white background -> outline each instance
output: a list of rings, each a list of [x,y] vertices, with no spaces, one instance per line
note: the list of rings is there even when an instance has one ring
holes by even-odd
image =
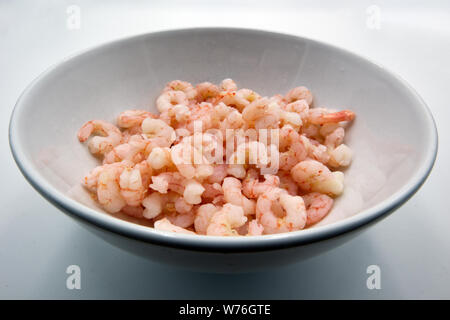
[[[232,298],[236,299],[365,298],[450,298],[450,220],[448,188],[450,182],[449,165],[450,113],[450,3],[442,1],[321,1],[245,1],[230,0],[218,3],[211,1],[178,2],[122,1],[14,1],[0,0],[0,271],[0,298],[125,298],[194,299]],[[67,56],[94,45],[133,34],[194,26],[227,26],[257,28],[300,35],[324,41],[351,50],[385,66],[405,79],[417,90],[431,108],[439,130],[440,150],[433,172],[421,190],[406,204],[392,215],[344,246],[305,262],[269,272],[237,275],[220,275],[193,273],[155,264],[122,251],[96,238],[44,200],[23,178],[12,159],[8,143],[8,121],[15,102],[22,91],[39,73]],[[366,286],[366,267],[372,264],[379,265],[382,273],[382,290],[368,290]],[[66,267],[72,264],[81,266],[82,290],[66,290]],[[68,5],[77,5],[81,10],[81,29],[73,30],[67,29]],[[374,5],[380,10],[379,30],[376,19],[367,8]]]

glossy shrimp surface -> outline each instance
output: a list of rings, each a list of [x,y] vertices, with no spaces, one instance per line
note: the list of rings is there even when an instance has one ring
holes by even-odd
[[[152,105],[125,110],[118,115],[115,123],[99,120],[87,121],[78,132],[78,138],[99,161],[99,165],[91,170],[82,180],[82,184],[104,211],[111,213],[120,213],[147,222],[157,230],[195,236],[224,236],[231,237],[256,236],[297,231],[314,226],[333,212],[334,200],[344,192],[344,169],[352,164],[353,152],[345,142],[348,125],[356,116],[354,112],[344,108],[337,110],[314,106],[312,91],[302,85],[280,94],[265,96],[249,88],[240,88],[234,80],[228,78],[217,84],[206,81],[195,85],[183,80],[174,80],[166,84]],[[157,114],[150,110],[159,110]]]

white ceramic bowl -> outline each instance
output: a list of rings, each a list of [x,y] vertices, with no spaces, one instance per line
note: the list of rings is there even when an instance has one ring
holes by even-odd
[[[437,150],[437,135],[433,118],[421,98],[403,81],[383,68],[347,51],[319,42],[299,37],[253,30],[212,28],[170,31],[141,35],[102,45],[66,60],[44,73],[27,88],[18,101],[12,116],[10,126],[10,144],[15,159],[21,171],[34,188],[52,203],[101,237],[122,248],[161,262],[212,272],[248,271],[280,265],[299,260],[333,248],[353,237],[366,226],[386,216],[413,195],[426,179],[433,165]],[[113,121],[119,112],[131,108],[155,109],[154,100],[166,82],[177,78],[195,83],[205,81],[218,82],[226,77],[234,78],[240,87],[251,88],[264,95],[283,93],[295,86],[304,85],[310,88],[315,96],[315,105],[336,108],[346,107],[355,111],[358,117],[348,131],[346,143],[354,150],[354,161],[346,173],[346,188],[343,196],[338,199],[332,212],[319,225],[302,231],[268,236],[227,238],[183,235],[162,232],[105,213],[93,203],[80,186],[81,178],[98,163],[77,140],[76,132],[86,120],[103,119]]]

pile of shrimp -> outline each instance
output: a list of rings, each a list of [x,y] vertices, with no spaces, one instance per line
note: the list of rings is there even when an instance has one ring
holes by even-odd
[[[167,84],[155,102],[159,115],[143,110],[127,110],[118,115],[116,125],[102,120],[93,120],[84,124],[78,132],[78,141],[87,143],[90,152],[102,160],[102,164],[92,170],[83,180],[83,184],[102,208],[109,213],[120,212],[133,217],[148,220],[155,229],[185,234],[221,236],[251,236],[296,231],[312,226],[322,220],[332,208],[334,199],[342,193],[344,188],[344,173],[338,170],[350,165],[352,157],[351,149],[344,143],[345,129],[356,115],[347,109],[339,111],[312,107],[313,97],[309,90],[302,86],[294,88],[283,95],[264,97],[249,89],[239,89],[232,79],[224,79],[219,86],[206,82],[194,86],[188,82],[176,80]],[[229,129],[237,131],[267,129],[278,130],[278,140],[259,142],[258,136],[244,136],[245,145],[239,143],[231,151],[233,159],[239,149],[244,152],[244,163],[209,160],[205,152],[217,153],[229,139],[236,140],[236,135],[227,134]],[[252,146],[275,159],[278,167],[272,172],[267,172],[267,161],[248,161],[256,152]],[[202,148],[197,148],[194,142],[196,134],[195,123],[201,123],[200,135]],[[211,129],[225,137],[221,143]],[[220,160],[225,160],[225,155],[219,154]],[[201,159],[200,163],[192,160]]]

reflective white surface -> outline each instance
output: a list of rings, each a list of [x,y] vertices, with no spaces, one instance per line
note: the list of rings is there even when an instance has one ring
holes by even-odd
[[[450,116],[446,100],[450,75],[448,58],[450,51],[450,5],[444,8],[442,2],[428,3],[429,9],[411,1],[406,9],[382,2],[358,1],[350,8],[341,8],[339,3],[319,6],[311,2],[287,2],[272,9],[271,1],[240,4],[236,1],[213,5],[208,1],[196,1],[188,7],[182,2],[166,7],[162,4],[145,5],[141,2],[96,4],[80,1],[30,7],[19,1],[12,3],[0,2],[0,82],[1,106],[0,165],[2,177],[0,202],[3,210],[0,220],[0,298],[262,298],[450,298],[450,238],[447,231],[450,221],[444,191],[450,175],[444,166],[450,159],[448,144],[450,130],[443,121]],[[257,28],[296,34],[325,41],[358,53],[384,65],[404,78],[418,91],[431,108],[439,130],[440,149],[434,170],[423,188],[405,205],[391,216],[370,229],[353,241],[331,252],[296,265],[270,272],[244,275],[214,275],[185,272],[151,263],[115,248],[97,239],[40,197],[28,184],[17,169],[10,154],[7,137],[8,121],[14,104],[24,87],[44,69],[71,54],[94,45],[136,33],[195,26],[228,26]],[[66,290],[66,267],[73,264],[81,266],[82,290]],[[382,290],[368,290],[366,286],[366,267],[373,264],[380,265]],[[74,29],[74,11],[66,12],[69,5],[77,5],[81,12],[80,29]]]

